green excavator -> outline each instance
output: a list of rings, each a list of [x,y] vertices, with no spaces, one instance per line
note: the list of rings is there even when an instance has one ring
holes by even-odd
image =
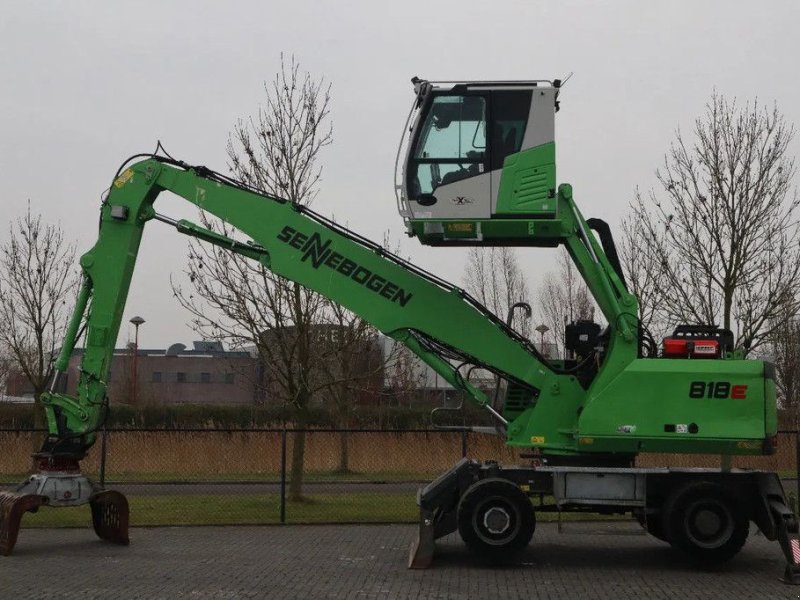
[[[94,247],[81,257],[82,285],[57,362],[52,388],[41,397],[49,432],[36,458],[40,469],[14,491],[0,493],[0,553],[12,552],[23,514],[45,505],[59,507],[90,503],[97,535],[112,542],[128,543],[128,505],[121,493],[99,489],[80,472],[80,461],[92,446],[109,410],[106,381],[144,226],[158,220],[186,235],[237,253],[346,307],[407,348],[472,402],[488,411],[499,432],[527,464],[510,466],[464,459],[419,492],[419,536],[412,548],[409,567],[426,567],[432,562],[435,539],[457,530],[473,552],[495,562],[509,562],[532,540],[537,512],[631,513],[649,533],[704,562],[726,561],[740,551],[753,521],[768,539],[780,541],[787,559],[787,581],[798,580],[792,546],[797,524],[776,473],[733,469],[636,468],[636,455],[649,452],[760,455],[775,453],[777,434],[775,370],[768,361],[746,359],[734,346],[732,332],[706,324],[684,324],[659,345],[639,320],[637,298],[628,288],[607,223],[582,216],[569,184],[556,185],[554,120],[559,107],[560,81],[435,82],[413,78],[415,96],[398,153],[395,181],[398,208],[410,235],[428,246],[500,246],[565,247],[593,296],[606,325],[583,321],[566,324],[567,357],[552,359],[463,290],[411,264],[306,207],[261,192],[217,172],[160,155],[136,155],[120,168],[102,205],[100,234]],[[234,227],[237,238],[156,212],[157,198],[167,190]],[[76,396],[61,393],[62,375],[79,338],[85,344]],[[490,371],[503,383],[498,401],[469,379],[473,368]]]

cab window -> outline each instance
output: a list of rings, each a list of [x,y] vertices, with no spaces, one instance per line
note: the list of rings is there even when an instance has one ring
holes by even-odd
[[[437,187],[477,175],[485,171],[487,133],[486,120],[486,98],[476,95],[442,95],[434,97],[427,115],[421,127],[409,169],[409,188],[411,197],[433,193]]]
[[[491,131],[490,166],[491,170],[501,169],[505,158],[509,155],[519,152],[521,147],[528,120],[532,97],[532,90],[494,90],[491,96]]]
[[[466,159],[475,160],[482,156],[486,147],[486,135],[485,98],[478,96],[438,96],[433,99],[432,105],[422,129],[415,157],[427,159]]]

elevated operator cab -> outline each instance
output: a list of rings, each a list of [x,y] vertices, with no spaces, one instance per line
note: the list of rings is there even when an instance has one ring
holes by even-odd
[[[416,98],[405,127],[396,165],[395,182],[399,210],[411,235],[430,245],[515,244],[535,243],[529,233],[528,220],[557,220],[554,124],[560,81],[431,82],[414,77],[413,81]],[[398,160],[405,157],[401,167]]]

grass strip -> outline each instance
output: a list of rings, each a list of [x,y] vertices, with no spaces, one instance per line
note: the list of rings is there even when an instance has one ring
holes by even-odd
[[[277,524],[279,520],[279,499],[278,495],[240,494],[233,495],[178,495],[128,496],[131,512],[131,526],[236,525]],[[334,493],[309,495],[301,502],[287,502],[286,512],[288,524],[321,523],[374,523],[378,522],[411,523],[418,521],[418,511],[414,495],[400,492],[377,492],[373,493]],[[88,505],[58,509],[43,506],[36,514],[26,515],[23,520],[23,527],[40,528],[91,526],[91,513]],[[564,513],[561,520],[570,521],[628,519],[620,516],[604,516],[587,513]],[[554,513],[537,513],[537,519],[542,522],[555,521],[559,517]]]

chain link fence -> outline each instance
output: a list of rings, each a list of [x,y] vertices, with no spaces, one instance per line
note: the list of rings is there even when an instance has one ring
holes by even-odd
[[[518,449],[508,448],[501,437],[461,430],[204,429],[115,429],[105,431],[82,463],[83,471],[102,486],[122,491],[130,500],[132,525],[217,525],[232,524],[413,522],[417,520],[416,490],[449,468],[462,457],[512,464],[525,464]],[[27,430],[0,430],[0,488],[11,489],[30,472],[32,451],[38,449],[43,432]],[[776,455],[733,458],[733,467],[778,471],[790,498],[798,497],[797,434],[793,431],[781,431]],[[719,455],[641,454],[636,466],[720,467]],[[90,518],[87,506],[68,510],[43,510],[25,519],[25,526],[57,526],[84,525]],[[302,475],[296,468],[302,455]]]

